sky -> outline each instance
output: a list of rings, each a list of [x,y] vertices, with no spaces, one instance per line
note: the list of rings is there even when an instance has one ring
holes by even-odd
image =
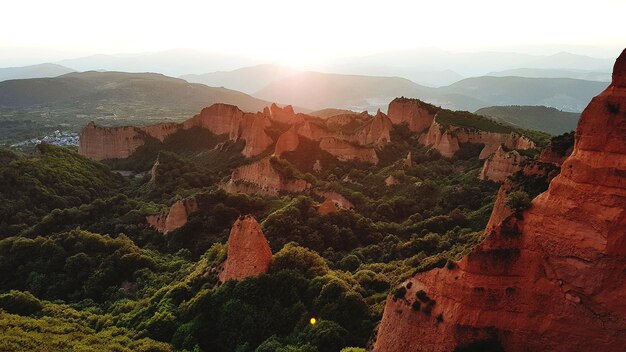
[[[57,60],[95,54],[150,52],[179,48],[234,54],[295,65],[395,50],[430,47],[453,51],[472,51],[491,50],[550,54],[565,50],[576,53],[602,57],[615,56],[626,43],[626,27],[622,18],[626,12],[626,0],[596,0],[592,1],[538,0],[513,1],[497,0],[366,1],[340,0],[291,1],[272,0],[268,1],[112,0],[102,1],[44,0],[3,1],[0,16],[0,62],[16,62],[31,63]]]

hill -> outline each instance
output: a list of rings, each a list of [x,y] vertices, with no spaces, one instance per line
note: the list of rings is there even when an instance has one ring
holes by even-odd
[[[240,92],[223,88],[214,88],[199,84],[192,84],[184,80],[153,73],[92,72],[72,73],[53,78],[43,78],[0,82],[0,132],[0,142],[14,141],[18,138],[26,139],[41,136],[42,133],[50,133],[57,129],[77,132],[90,121],[94,120],[103,125],[144,124],[166,121],[179,121],[190,117],[202,108],[217,102],[235,104],[245,111],[260,111],[269,103]],[[10,134],[4,132],[11,130]]]
[[[505,77],[509,76],[513,76],[533,78],[567,78],[588,80],[592,81],[611,82],[611,74],[608,72],[585,70],[561,69],[524,68],[518,68],[516,69],[505,70],[501,71],[488,73],[487,76]]]
[[[565,111],[580,112],[592,98],[604,89],[607,84],[603,82],[581,80],[564,78],[535,78],[513,77],[493,77],[486,76],[482,77],[469,78],[439,89],[439,93],[464,95],[487,102],[491,105],[543,105],[557,108]]]
[[[172,76],[178,76],[186,74],[212,72],[220,70],[231,70],[257,63],[241,56],[209,52],[198,50],[180,48],[156,52],[105,54],[100,54],[64,60],[55,63],[74,68],[80,71],[99,70],[133,72],[156,72]]]
[[[386,106],[388,102],[397,96],[406,96],[417,97],[422,96],[432,89],[419,85],[407,79],[396,77],[384,77],[349,75],[315,72],[305,72],[300,74],[271,83],[254,94],[258,98],[279,101],[288,101],[296,105],[318,110],[330,107],[360,111],[365,110],[375,110]]]
[[[49,77],[55,77],[75,71],[70,68],[55,64],[47,63],[42,64],[19,67],[14,67],[0,68],[0,82],[2,81],[18,79],[40,78]]]
[[[526,129],[536,130],[546,132],[555,135],[559,135],[576,129],[577,124],[580,117],[580,113],[565,112],[554,108],[543,106],[492,106],[477,110],[475,114],[482,115]]]
[[[300,71],[277,65],[267,64],[241,68],[231,71],[221,71],[202,74],[194,74],[184,75],[180,77],[190,82],[204,84],[214,87],[223,87],[251,94],[261,89],[271,83],[276,81],[299,73]]]
[[[299,106],[315,109],[321,109],[329,107],[358,111],[367,110],[372,112],[378,109],[385,110],[386,102],[397,96],[416,98],[448,109],[473,111],[485,107],[499,105],[542,105],[554,107],[565,111],[580,112],[591,98],[605,88],[606,83],[601,82],[561,78],[488,77],[477,77],[465,79],[445,87],[435,88],[423,86],[406,79],[397,77],[380,77],[311,72],[305,72],[272,83],[254,94],[258,98],[273,101],[290,101]]]

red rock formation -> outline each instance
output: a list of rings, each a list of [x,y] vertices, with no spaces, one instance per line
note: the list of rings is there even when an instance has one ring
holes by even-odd
[[[272,259],[272,253],[268,242],[255,218],[248,214],[247,216],[240,218],[234,223],[228,241],[228,248],[227,259],[224,266],[224,270],[220,273],[219,278],[221,282],[225,282],[229,280],[241,280],[248,277],[257,276],[267,272]]]
[[[409,152],[406,157],[404,161],[404,166],[408,168],[412,167],[412,156],[411,152]]]
[[[534,199],[531,208],[521,213],[507,216],[489,232],[483,242],[456,265],[421,273],[412,278],[404,299],[388,298],[374,351],[453,351],[456,347],[483,340],[496,340],[508,351],[623,351],[626,344],[626,208],[626,81],[626,49],[615,64],[612,84],[602,93],[593,99],[582,115],[576,133],[574,150],[562,166],[560,174],[552,180],[548,190]],[[428,311],[411,309],[418,290],[423,290],[432,302]]]
[[[348,136],[345,139],[354,141],[361,145],[375,144],[381,146],[391,141],[390,133],[393,128],[391,120],[384,114],[378,110],[376,116],[372,119],[359,130],[355,134],[354,136]]]
[[[429,104],[427,104],[416,99],[410,99],[402,97],[394,99],[388,106],[388,115],[393,124],[398,124],[407,123],[410,131],[420,133],[426,130],[430,127],[436,113],[437,108]]]
[[[337,206],[333,200],[329,198],[327,198],[319,207],[317,212],[321,215],[325,215],[339,211]]]
[[[147,216],[146,219],[149,224],[159,232],[166,234],[179,228],[185,225],[188,220],[188,216],[198,210],[197,202],[192,198],[176,201],[169,209],[167,213]]]
[[[385,185],[389,187],[390,186],[396,185],[400,184],[400,181],[395,177],[391,175],[385,179]]]
[[[129,156],[139,147],[145,144],[145,139],[139,128],[135,127],[120,127],[110,128],[98,126],[91,121],[81,132],[79,144],[79,154],[94,160],[101,160],[117,158],[125,158]]]
[[[500,146],[495,153],[485,160],[482,168],[478,177],[482,180],[491,180],[497,182],[502,182],[511,175],[522,169],[521,162],[527,158],[521,156],[516,150],[506,151]]]
[[[316,141],[319,141],[324,138],[331,137],[338,137],[338,133],[330,132],[322,122],[314,121],[309,120],[297,126],[297,131],[299,135],[308,139]]]
[[[299,114],[297,116],[295,113],[292,106],[288,105],[283,108],[278,107],[274,102],[270,107],[271,115],[271,120],[281,123],[288,124],[293,124],[303,122],[304,120],[303,116]]]
[[[485,144],[481,152],[479,158],[484,159],[488,157],[496,151],[501,144],[510,149],[519,149],[524,150],[534,148],[536,144],[526,137],[513,132],[508,134],[482,131],[455,126],[444,126],[438,123],[435,117],[427,133],[420,137],[419,142],[423,145],[428,146],[439,151],[444,157],[452,157],[459,149],[459,143]]]
[[[370,117],[366,112],[359,114],[342,114],[333,116],[326,119],[327,126],[342,127],[350,124],[354,122],[361,122]]]
[[[437,150],[443,157],[451,157],[460,149],[458,140],[448,129],[433,120],[428,132],[420,137],[419,142],[424,145]]]
[[[269,137],[265,131],[265,128],[269,126],[270,123],[267,117],[260,113],[256,114],[245,113],[239,122],[239,126],[233,128],[235,132],[231,133],[231,139],[234,140],[243,139],[245,142],[245,146],[242,152],[243,156],[250,157],[255,156],[260,154],[273,144],[273,140]]]
[[[379,162],[376,152],[373,148],[360,147],[349,142],[336,138],[328,137],[322,139],[320,143],[320,148],[334,156],[341,161],[356,160],[375,164]]]
[[[280,135],[276,143],[275,150],[274,154],[277,156],[281,156],[283,153],[296,150],[299,144],[299,139],[298,134],[294,125],[285,132]]]
[[[282,192],[291,192],[300,193],[310,188],[310,184],[303,180],[297,179],[287,179],[279,174],[272,164],[271,158],[267,157],[254,163],[246,165],[234,170],[229,181],[224,187],[226,191],[234,193],[234,192],[276,195]]]
[[[312,168],[314,172],[320,172],[322,171],[322,167],[320,159],[316,160]]]
[[[315,190],[314,193],[319,196],[322,197],[333,200],[339,207],[343,208],[350,209],[354,208],[354,206],[350,201],[340,194],[336,192],[330,191],[325,191]]]
[[[180,124],[174,123],[161,123],[159,124],[151,125],[139,128],[148,135],[152,137],[157,139],[162,142],[170,135],[176,132],[180,129]]]
[[[194,127],[200,127],[208,130],[217,135],[228,134],[230,135],[233,127],[233,121],[238,121],[242,118],[244,113],[237,107],[233,105],[218,103],[202,109],[201,113],[188,120],[183,123],[184,128],[187,129]]]

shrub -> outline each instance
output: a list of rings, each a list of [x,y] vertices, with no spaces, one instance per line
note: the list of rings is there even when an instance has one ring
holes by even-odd
[[[43,307],[42,303],[37,298],[27,291],[24,292],[15,290],[11,290],[9,293],[0,295],[0,308],[9,313],[21,315],[31,315],[40,311]]]
[[[406,287],[402,286],[400,286],[394,293],[393,297],[394,299],[395,300],[406,297],[405,296],[407,291]]]
[[[529,196],[526,192],[522,191],[514,191],[507,195],[505,202],[506,205],[515,211],[521,211],[529,208],[531,204],[531,200]]]
[[[421,307],[421,304],[419,300],[415,300],[417,301],[414,301],[412,305],[412,309],[415,311],[419,311]]]
[[[424,290],[420,290],[416,292],[416,297],[421,301],[425,303],[430,301],[430,299]]]

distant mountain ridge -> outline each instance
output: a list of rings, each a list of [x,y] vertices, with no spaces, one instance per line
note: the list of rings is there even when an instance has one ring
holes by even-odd
[[[385,103],[390,97],[403,96],[421,99],[430,103],[451,109],[473,111],[485,107],[497,105],[542,105],[554,107],[563,111],[579,112],[592,97],[605,88],[606,83],[602,82],[557,78],[491,77],[480,77],[468,78],[445,87],[435,88],[420,85],[401,77],[381,77],[310,72],[303,72],[271,83],[253,95],[262,99],[273,101],[289,101],[301,106],[316,110],[331,107],[356,111],[386,109]]]
[[[78,73],[71,73],[52,78],[41,78],[0,82],[0,106],[11,107],[27,107],[35,105],[48,105],[53,107],[58,104],[96,104],[104,100],[114,100],[118,102],[141,102],[158,106],[180,107],[186,110],[195,111],[202,107],[218,101],[235,104],[249,111],[256,111],[268,105],[268,102],[262,101],[240,92],[223,88],[214,88],[199,84],[193,84],[181,79],[169,77],[161,74],[149,73],[103,72],[89,71]]]
[[[61,65],[49,63],[44,63],[42,64],[32,65],[28,66],[0,68],[0,82],[8,80],[38,78],[55,77],[72,72],[75,70]]]

